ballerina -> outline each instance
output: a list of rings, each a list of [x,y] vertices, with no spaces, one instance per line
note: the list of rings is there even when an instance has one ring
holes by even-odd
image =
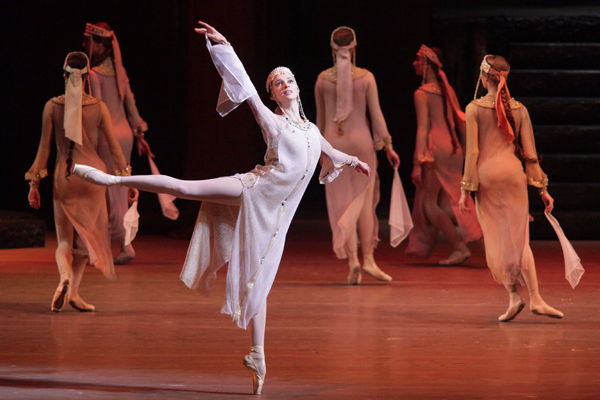
[[[244,358],[244,364],[253,374],[253,392],[260,395],[266,372],[264,341],[268,294],[275,278],[284,247],[285,238],[293,216],[322,154],[332,160],[332,168],[321,172],[321,183],[333,181],[345,165],[369,176],[370,167],[357,158],[335,150],[321,135],[317,127],[306,119],[301,104],[298,86],[291,70],[285,67],[277,67],[267,76],[266,89],[278,106],[274,113],[263,104],[233,48],[223,35],[206,23],[199,22],[202,27],[195,30],[206,37],[206,45],[223,82],[217,109],[223,117],[244,101],[248,103],[261,129],[267,146],[264,164],[245,174],[198,181],[185,181],[162,175],[121,177],[108,175],[83,165],[75,165],[74,174],[94,183],[105,185],[121,185],[155,193],[162,192],[186,199],[203,201],[181,276],[186,285],[208,296],[214,284],[217,269],[229,261],[225,303],[221,312],[232,316],[232,320],[241,328],[251,327],[252,341],[251,353]]]

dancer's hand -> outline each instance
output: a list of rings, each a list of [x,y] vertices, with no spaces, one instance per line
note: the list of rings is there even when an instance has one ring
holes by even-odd
[[[461,196],[459,201],[458,204],[459,210],[462,212],[460,213],[469,212],[472,210],[470,208],[466,206],[467,196],[469,196],[469,194],[464,192],[461,192]]]
[[[39,209],[41,205],[41,199],[39,189],[35,187],[31,187],[29,193],[28,198],[30,206],[35,209]]]
[[[370,177],[371,170],[368,164],[364,162],[360,161],[358,161],[358,162],[354,169],[357,171],[362,173],[369,177]]]
[[[413,170],[411,176],[413,183],[416,187],[418,187],[422,185],[422,170],[421,165],[416,164],[415,166],[414,164]]]
[[[128,197],[129,205],[133,204],[134,201],[138,201],[139,196],[139,192],[137,189],[133,188],[129,188],[128,191]]]
[[[386,150],[386,155],[388,160],[393,168],[395,169],[399,168],[400,164],[400,159],[397,153],[392,149],[388,150]]]
[[[541,195],[541,197],[543,201],[546,206],[545,211],[547,213],[551,213],[551,212],[553,209],[554,200],[549,194],[547,190]]]
[[[151,152],[149,145],[143,136],[136,136],[136,146],[138,151],[138,155],[143,155],[141,154],[148,156],[155,159],[155,155]]]
[[[203,21],[198,21],[199,24],[203,26],[203,28],[195,28],[195,31],[200,34],[205,34],[212,40],[217,43],[222,44],[228,43],[227,39],[220,33],[214,28],[206,23],[202,22]]]

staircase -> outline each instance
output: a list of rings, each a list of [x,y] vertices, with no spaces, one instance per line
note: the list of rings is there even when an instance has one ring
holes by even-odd
[[[472,36],[471,45],[449,40],[450,48],[480,60],[485,53],[500,54],[509,60],[511,67],[508,83],[512,95],[527,106],[533,125],[538,153],[543,159],[541,166],[549,177],[549,191],[555,200],[554,214],[570,240],[600,240],[600,7],[560,9],[500,9],[478,13],[472,10],[454,10],[456,18],[452,21],[447,14],[441,18],[445,27],[440,30],[441,35],[461,31]],[[531,239],[555,239],[556,236],[543,215],[543,205],[535,190],[530,190],[531,213],[535,221],[530,225]],[[456,65],[455,76],[466,87],[473,76]]]

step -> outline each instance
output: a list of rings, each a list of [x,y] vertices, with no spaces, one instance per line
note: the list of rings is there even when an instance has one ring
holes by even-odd
[[[600,69],[600,43],[558,43],[514,42],[510,44],[510,54],[509,58],[512,68],[525,69]]]
[[[564,97],[558,97],[554,98],[546,97],[517,97],[528,109],[533,124],[539,124],[550,125],[554,124],[567,125],[600,125],[600,98]]]
[[[559,182],[554,180],[553,176],[549,176],[549,192],[555,201],[555,206],[559,209],[565,211],[585,211],[592,212],[600,210],[598,203],[600,196],[600,182]],[[535,206],[543,207],[543,206],[536,189],[530,186],[529,196],[532,207]]]
[[[549,154],[547,155],[542,155],[542,160],[541,167],[548,176],[550,181],[577,182],[589,182],[591,183],[600,182],[600,154]]]
[[[556,218],[564,232],[566,237],[570,240],[600,240],[600,212],[588,212],[562,211],[559,205],[553,210],[552,215]],[[530,223],[530,240],[557,240],[557,236],[549,222],[543,213],[543,208],[535,206],[535,211],[533,205],[530,213],[533,217],[534,221]]]
[[[544,155],[556,153],[578,153],[583,154],[600,153],[600,125],[533,125],[535,135],[536,147],[539,154]]]
[[[542,69],[531,70],[529,69],[512,69],[508,79],[510,91],[513,96],[517,95],[520,97],[540,97],[544,96],[555,97],[594,97],[600,95],[600,69],[580,70],[570,70],[562,69],[558,70]]]

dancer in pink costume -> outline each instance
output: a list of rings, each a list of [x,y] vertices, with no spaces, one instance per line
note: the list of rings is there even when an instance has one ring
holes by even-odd
[[[181,198],[203,201],[181,277],[188,286],[208,296],[214,284],[217,269],[229,261],[225,304],[221,312],[231,315],[233,320],[239,327],[246,328],[249,323],[252,329],[252,350],[243,363],[252,371],[254,378],[254,393],[260,394],[266,372],[264,341],[266,317],[266,301],[280,262],[289,225],[321,155],[332,159],[332,169],[321,172],[321,183],[333,181],[346,164],[367,176],[371,173],[369,166],[357,158],[335,150],[321,135],[317,127],[306,119],[301,105],[298,86],[291,71],[284,67],[275,68],[267,77],[266,88],[278,107],[274,113],[263,104],[238,57],[225,37],[207,24],[200,22],[203,27],[195,30],[206,35],[207,48],[223,81],[217,107],[218,111],[223,117],[243,102],[247,101],[261,127],[267,147],[264,166],[258,166],[249,173],[200,181],[182,181],[164,175],[121,177],[108,175],[89,167],[77,164],[74,169],[75,174],[91,182],[104,185],[120,185],[152,192],[165,192]],[[210,39],[218,44],[213,46]]]
[[[394,169],[399,167],[400,160],[392,145],[392,139],[389,133],[380,107],[376,82],[372,72],[355,66],[356,40],[354,31],[347,27],[339,27],[330,35],[334,66],[324,71],[319,75],[315,88],[317,111],[317,125],[325,138],[337,149],[357,156],[368,163],[373,172],[370,177],[354,174],[350,171],[342,171],[336,181],[326,186],[327,207],[333,236],[333,249],[337,257],[341,259],[348,258],[350,271],[348,278],[348,284],[359,284],[361,280],[361,267],[357,252],[359,236],[363,258],[363,271],[379,280],[392,281],[391,277],[379,269],[372,254],[378,242],[378,221],[375,210],[379,200],[379,179],[377,173],[377,150],[385,149],[387,158]],[[323,163],[324,168],[328,168],[331,162],[324,158]],[[370,122],[367,118],[367,109],[369,110]]]
[[[112,119],[114,131],[128,163],[130,162],[135,136],[138,153],[153,157],[149,146],[144,137],[144,133],[148,128],[146,122],[140,117],[125,69],[122,62],[120,48],[114,30],[106,23],[100,22],[95,24],[87,24],[83,46],[90,57],[92,69],[90,76],[92,87],[92,95],[101,100],[107,105]],[[123,225],[123,218],[128,209],[127,189],[115,186],[107,188],[107,198],[109,217],[109,230],[112,240],[121,243],[121,252],[114,259],[114,264],[126,264],[136,256],[132,244],[125,244],[126,231]],[[99,145],[99,155],[109,171],[114,171],[114,166],[106,140],[101,139]]]
[[[482,60],[480,79],[488,95],[470,102],[466,109],[467,136],[465,169],[461,186],[460,211],[467,215],[474,215],[468,192],[476,191],[477,215],[484,233],[487,264],[496,280],[505,286],[509,294],[509,307],[505,314],[499,316],[499,321],[511,321],[526,305],[517,291],[516,283],[524,280],[530,292],[530,308],[533,313],[562,319],[563,313],[547,305],[540,295],[534,261],[529,242],[529,210],[527,184],[537,187],[548,213],[553,209],[553,199],[547,191],[548,179],[539,164],[530,117],[525,106],[511,98],[506,81],[511,66],[503,57],[488,55]],[[525,172],[521,163],[525,163]]]
[[[450,242],[454,249],[448,258],[438,263],[442,265],[454,265],[462,263],[472,255],[465,243],[481,239],[482,235],[481,229],[475,215],[460,213],[458,207],[460,195],[459,185],[464,161],[463,154],[456,131],[464,131],[465,117],[459,106],[457,98],[444,73],[441,69],[440,53],[422,45],[413,64],[417,75],[423,76],[423,84],[414,92],[414,99],[418,124],[412,179],[416,189],[412,215],[414,227],[409,236],[409,243],[405,253],[419,257],[429,257],[435,245],[439,231]],[[460,235],[455,228],[455,223],[460,227]],[[472,200],[468,199],[469,205],[473,205]]]
[[[84,163],[105,171],[105,166],[97,154],[100,137],[104,136],[115,165],[123,175],[130,170],[112,129],[111,119],[106,105],[89,94],[89,62],[85,53],[75,52],[68,55],[64,63],[65,94],[51,99],[46,103],[43,114],[42,134],[36,158],[32,166],[25,176],[30,183],[29,202],[32,208],[39,209],[41,205],[39,188],[41,179],[47,175],[47,164],[51,149],[51,143],[53,134],[58,148],[53,187],[54,214],[58,246],[56,252],[56,259],[60,275],[60,282],[54,296],[51,307],[53,312],[60,312],[67,301],[75,309],[81,311],[94,311],[95,307],[81,299],[78,290],[87,262],[99,268],[108,279],[115,279],[115,275],[108,233],[108,224],[105,194],[105,189],[70,176],[73,163]],[[137,198],[137,190],[130,189],[131,199]]]

